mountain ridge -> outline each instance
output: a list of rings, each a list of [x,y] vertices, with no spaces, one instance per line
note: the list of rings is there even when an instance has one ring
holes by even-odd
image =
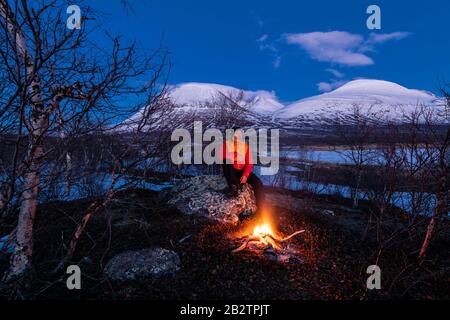
[[[336,112],[347,114],[353,112],[354,106],[359,106],[361,113],[366,113],[377,114],[386,119],[394,120],[400,118],[406,114],[414,112],[419,106],[434,107],[440,106],[440,101],[438,97],[431,93],[425,91],[414,89],[409,89],[396,83],[383,80],[367,79],[360,79],[351,81],[332,91],[318,95],[298,100],[275,112],[274,118],[283,119],[291,119],[300,117],[305,119],[315,120],[322,118],[334,117]]]
[[[326,123],[337,118],[348,119],[355,111],[355,105],[359,108],[359,112],[384,120],[401,121],[407,114],[411,114],[420,106],[432,107],[440,110],[443,104],[441,98],[427,91],[407,88],[396,83],[384,80],[370,79],[357,79],[346,83],[340,87],[329,92],[305,98],[286,104],[281,103],[274,91],[258,90],[254,91],[244,90],[230,86],[211,83],[189,82],[177,84],[169,87],[168,96],[177,107],[178,111],[197,111],[207,116],[208,108],[204,108],[207,103],[221,96],[237,97],[241,106],[248,109],[249,113],[245,115],[250,122],[257,123],[259,118],[265,119],[283,126],[295,126],[305,122],[318,123]],[[140,112],[129,118],[136,120],[139,116]]]

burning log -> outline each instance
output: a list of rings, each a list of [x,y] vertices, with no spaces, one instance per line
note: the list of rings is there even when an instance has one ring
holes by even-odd
[[[235,253],[239,252],[243,250],[250,244],[258,244],[269,245],[276,249],[280,250],[282,248],[278,244],[286,241],[297,235],[302,233],[306,231],[304,230],[299,230],[288,236],[280,239],[280,238],[273,236],[275,235],[270,234],[250,235],[243,238],[245,238],[243,244],[239,247],[233,250],[232,252]]]
[[[257,225],[254,229],[252,234],[246,235],[238,239],[239,241],[243,241],[241,245],[231,252],[236,253],[246,250],[263,252],[265,254],[275,255],[277,259],[283,261],[289,259],[296,251],[283,244],[292,238],[306,231],[304,230],[300,230],[295,232],[290,235],[285,237],[281,237],[276,234],[268,223],[261,225]]]

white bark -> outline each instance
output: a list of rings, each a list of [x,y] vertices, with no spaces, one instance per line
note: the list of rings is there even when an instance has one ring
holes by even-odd
[[[27,155],[28,167],[25,171],[23,188],[15,242],[15,249],[11,261],[10,269],[6,279],[18,277],[26,273],[30,268],[31,258],[33,250],[33,227],[38,198],[40,173],[40,169],[43,152],[43,142],[44,136],[48,128],[48,118],[40,97],[41,85],[39,78],[35,72],[35,67],[31,56],[28,50],[25,36],[19,26],[15,25],[11,18],[11,11],[9,10],[7,2],[0,1],[0,16],[4,18],[8,29],[14,37],[17,51],[26,66],[27,93],[30,100],[31,114],[29,133],[30,137],[30,142]]]

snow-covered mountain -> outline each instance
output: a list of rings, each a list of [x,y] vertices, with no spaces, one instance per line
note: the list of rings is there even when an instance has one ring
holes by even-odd
[[[442,100],[431,93],[419,90],[409,89],[395,83],[381,80],[362,79],[351,81],[340,87],[330,92],[315,96],[302,99],[286,106],[274,113],[274,118],[282,121],[286,120],[321,121],[343,117],[350,115],[357,109],[361,114],[380,119],[401,120],[404,114],[409,114],[413,112],[420,106],[425,106],[435,108],[440,108]]]
[[[272,92],[262,90],[258,91],[246,91],[229,86],[207,83],[199,83],[191,82],[189,83],[185,83],[171,87],[169,91],[169,95],[173,102],[180,106],[190,108],[198,106],[199,104],[214,100],[221,95],[229,96],[235,98],[240,97],[242,92],[241,104],[248,107],[250,111],[260,114],[271,114],[284,106],[278,100],[275,94]]]
[[[286,128],[295,128],[304,123],[316,124],[338,119],[346,121],[351,118],[356,108],[364,116],[386,120],[401,121],[405,115],[414,112],[419,106],[424,106],[438,110],[443,110],[443,100],[429,92],[418,90],[410,89],[389,81],[365,79],[351,81],[333,91],[319,95],[302,99],[285,106],[278,99],[274,92],[264,91],[247,91],[232,87],[218,84],[190,82],[172,86],[168,92],[168,96],[177,106],[175,115],[182,118],[184,114],[190,113],[196,119],[210,121],[213,127],[216,116],[213,103],[208,106],[207,102],[211,102],[222,96],[240,98],[240,104],[250,112],[241,115],[248,122],[260,125],[263,123]],[[128,128],[132,127],[142,115],[142,110],[122,123]],[[153,124],[159,127],[158,121],[164,121],[156,114],[157,121]]]
[[[261,125],[266,121],[270,121],[274,112],[285,106],[278,101],[275,93],[263,90],[255,91],[249,91],[218,84],[190,82],[172,86],[167,90],[167,98],[171,100],[176,107],[165,110],[155,109],[151,111],[147,108],[143,108],[139,111],[124,121],[118,126],[118,130],[123,130],[128,131],[137,128],[143,118],[144,113],[153,120],[147,121],[146,128],[161,128],[173,125],[189,127],[193,120],[201,120],[211,127],[223,125],[228,115],[239,118],[241,125],[248,125],[257,124]],[[240,109],[234,108],[234,101],[242,108]]]

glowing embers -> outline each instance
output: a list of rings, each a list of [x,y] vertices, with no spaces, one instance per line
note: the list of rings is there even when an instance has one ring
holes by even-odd
[[[238,234],[235,238],[237,242],[241,243],[240,246],[233,250],[233,253],[237,253],[246,251],[264,255],[272,259],[282,262],[286,262],[294,258],[299,259],[299,254],[294,245],[290,243],[290,239],[306,231],[304,230],[300,230],[295,232],[288,236],[284,237],[276,230],[275,225],[271,220],[268,214],[264,213],[261,218]]]

